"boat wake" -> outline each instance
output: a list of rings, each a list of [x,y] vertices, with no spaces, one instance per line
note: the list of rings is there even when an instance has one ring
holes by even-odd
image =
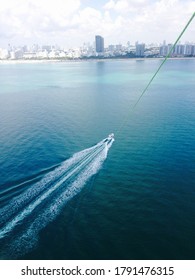
[[[35,246],[38,240],[39,232],[42,229],[58,215],[66,203],[77,194],[80,192],[88,180],[99,171],[103,163],[107,156],[108,151],[114,140],[114,135],[110,134],[107,138],[101,141],[94,146],[74,154],[71,158],[65,161],[58,167],[48,173],[38,182],[32,185],[29,189],[10,201],[9,204],[0,209],[0,237],[1,259],[14,259],[25,254]]]

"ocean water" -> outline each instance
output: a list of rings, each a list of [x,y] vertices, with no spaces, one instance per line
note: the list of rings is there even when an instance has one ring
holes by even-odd
[[[195,259],[195,92],[195,60],[189,59],[167,61],[145,95],[132,113],[131,109],[162,60],[125,60],[33,63],[19,64],[0,64],[0,242],[0,259]],[[107,145],[102,140],[111,132],[115,133],[115,141]]]

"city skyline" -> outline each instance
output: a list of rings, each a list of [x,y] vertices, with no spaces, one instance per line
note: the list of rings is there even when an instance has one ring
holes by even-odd
[[[79,0],[65,1],[61,0],[49,1],[43,0],[39,1],[35,0],[18,0],[20,1],[7,0],[6,3],[2,2],[0,8],[0,47],[6,47],[10,44],[20,45],[25,44],[29,45],[34,43],[43,44],[51,44],[55,43],[67,47],[79,47],[85,42],[90,42],[94,41],[94,33],[99,34],[106,39],[105,45],[122,43],[124,45],[129,41],[134,43],[136,41],[143,42],[147,44],[154,42],[160,43],[165,39],[170,43],[174,41],[194,11],[195,9],[195,2],[191,0],[119,0],[101,0],[97,1],[85,0]],[[193,21],[182,38],[182,41],[194,41],[195,23]]]
[[[61,48],[56,45],[42,45],[35,44],[31,46],[24,45],[22,46],[14,46],[9,45],[8,48],[0,48],[0,60],[35,59],[82,59],[99,57],[104,58],[128,58],[145,57],[154,58],[165,57],[171,50],[170,57],[195,57],[195,43],[191,43],[181,44],[181,41],[178,42],[172,50],[173,44],[167,44],[164,39],[163,44],[157,45],[155,44],[147,45],[144,43],[135,42],[135,45],[131,45],[128,41],[126,46],[120,44],[114,45],[112,44],[107,47],[104,47],[104,38],[99,35],[95,35],[95,44],[86,44],[84,43],[82,47],[74,49],[74,48],[67,49]]]

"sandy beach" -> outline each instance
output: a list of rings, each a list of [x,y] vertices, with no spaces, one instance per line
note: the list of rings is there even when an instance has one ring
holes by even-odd
[[[120,60],[122,61],[127,60],[131,60],[135,61],[135,60],[139,61],[150,60],[162,60],[166,57],[158,57],[156,58],[101,58],[103,59],[99,58],[79,59],[34,59],[30,60],[24,59],[10,59],[0,60],[0,64],[25,64],[44,63],[61,63],[66,62],[64,63],[71,62],[79,62],[84,61],[82,62],[95,61],[113,61]],[[195,57],[170,57],[169,60],[194,60],[195,58]]]

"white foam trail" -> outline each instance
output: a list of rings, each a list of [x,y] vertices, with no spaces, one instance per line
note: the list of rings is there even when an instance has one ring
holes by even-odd
[[[77,166],[71,170],[68,174],[55,184],[49,189],[41,195],[38,199],[31,203],[19,214],[6,225],[0,232],[0,238],[3,238],[7,232],[9,232],[22,220],[28,215],[39,205],[40,205],[43,200],[44,200],[53,192],[66,181],[73,175],[83,167],[91,158],[95,156],[101,151],[102,147],[99,147],[96,152],[92,154],[93,155],[86,158],[88,159],[86,159],[80,163],[81,164]]]
[[[1,208],[0,217],[1,217],[0,222],[7,222],[8,219],[12,217],[14,213],[18,212],[23,206],[28,204],[32,199],[34,197],[36,197],[42,192],[50,186],[51,182],[53,182],[58,179],[71,169],[74,165],[78,163],[82,160],[97,148],[101,146],[103,144],[103,140],[96,145],[90,148],[84,150],[80,152],[76,153],[69,159],[63,162],[59,167],[54,170],[50,172],[45,176],[44,176],[42,180],[35,184],[28,190],[23,193],[15,199],[15,198],[6,206],[2,209]]]
[[[24,197],[28,198],[29,203],[28,205],[24,204],[24,209],[23,209],[7,222],[0,232],[0,238],[4,237],[8,234],[20,223],[26,218],[30,216],[33,211],[44,201],[53,194],[55,194],[55,200],[49,200],[49,201],[35,218],[31,222],[31,224],[24,233],[20,234],[12,244],[10,248],[14,246],[15,252],[24,252],[30,249],[33,243],[37,240],[38,232],[55,218],[65,204],[81,190],[89,178],[98,172],[103,162],[107,158],[107,153],[114,140],[113,140],[108,144],[103,141],[90,148],[75,154],[74,154],[72,158],[66,161],[59,167],[45,176],[40,182],[35,184],[32,193],[31,189],[24,193]],[[68,183],[68,185],[65,189],[62,185],[66,182],[73,177],[72,181]],[[20,194],[19,199],[20,202],[24,202],[24,198]],[[31,201],[28,196],[32,194],[35,200]],[[49,183],[50,181],[50,188],[44,187]],[[11,202],[10,207],[17,204]],[[59,193],[54,193],[60,189]],[[5,208],[9,210],[9,206]],[[28,242],[24,242],[24,240],[28,240]],[[13,210],[16,211],[17,207]],[[36,198],[37,193],[38,197]],[[53,184],[51,184],[52,180]]]

